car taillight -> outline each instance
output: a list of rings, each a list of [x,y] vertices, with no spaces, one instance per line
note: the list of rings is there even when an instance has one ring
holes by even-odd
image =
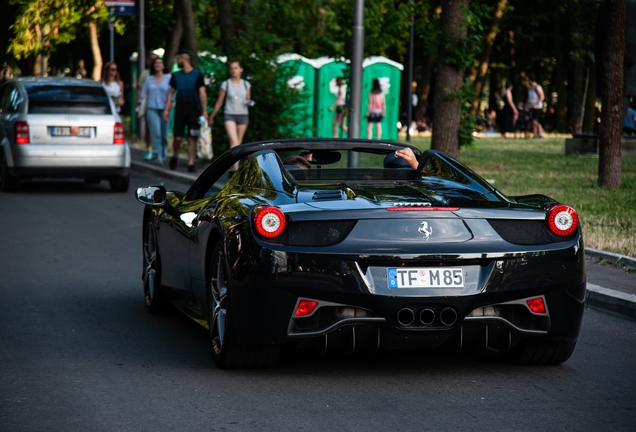
[[[547,210],[547,221],[550,231],[557,236],[567,236],[573,233],[578,228],[578,216],[575,210],[568,206],[560,204],[550,206]]]
[[[295,317],[303,317],[311,315],[315,309],[318,305],[318,302],[315,301],[302,299],[298,304],[295,313]]]
[[[526,303],[531,311],[535,314],[547,314],[546,309],[544,301],[542,297],[538,297],[536,298],[528,299],[527,298]]]
[[[263,207],[254,211],[254,216],[253,214],[255,228],[259,235],[266,238],[274,238],[282,234],[286,226],[286,219],[284,213],[276,207]]]
[[[30,141],[29,136],[29,127],[27,122],[17,122],[15,125],[15,140],[16,144],[29,144]]]
[[[124,129],[122,123],[116,122],[114,126],[113,144],[125,144],[125,138]]]

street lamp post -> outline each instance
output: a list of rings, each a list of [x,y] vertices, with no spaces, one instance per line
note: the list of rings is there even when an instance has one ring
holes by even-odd
[[[351,73],[350,82],[351,88],[349,114],[349,138],[360,138],[360,131],[362,84],[362,65],[364,49],[364,0],[354,0],[354,18],[352,30],[352,42]],[[348,167],[353,168],[358,167],[359,163],[359,154],[355,152],[349,152]]]

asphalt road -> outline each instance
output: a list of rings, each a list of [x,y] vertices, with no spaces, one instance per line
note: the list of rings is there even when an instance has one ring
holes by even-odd
[[[317,355],[303,351],[288,351],[274,370],[222,371],[212,365],[205,330],[177,313],[160,317],[146,313],[141,284],[141,207],[131,194],[111,194],[106,183],[92,187],[79,182],[42,182],[25,184],[20,194],[0,194],[0,431],[167,431],[174,430],[213,431],[343,431],[502,430],[635,431],[636,415],[636,323],[587,309],[578,346],[569,362],[557,367],[513,367],[501,362],[496,353],[462,356],[440,352],[384,353],[374,356]],[[132,188],[160,181],[152,176],[133,173]]]

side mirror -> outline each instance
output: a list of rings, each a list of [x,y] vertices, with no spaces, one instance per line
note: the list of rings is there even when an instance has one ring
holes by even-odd
[[[137,200],[143,204],[155,207],[160,207],[166,204],[166,190],[164,186],[149,186],[144,188],[138,188],[136,191],[136,196]]]

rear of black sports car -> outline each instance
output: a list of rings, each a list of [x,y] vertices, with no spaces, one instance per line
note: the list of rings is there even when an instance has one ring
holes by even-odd
[[[544,196],[506,198],[469,171],[461,171],[460,181],[433,175],[412,180],[375,180],[370,174],[340,182],[312,179],[296,182],[285,198],[252,207],[250,221],[226,240],[227,260],[230,269],[233,322],[238,343],[245,346],[297,342],[321,351],[334,348],[349,353],[359,349],[375,352],[379,349],[419,349],[444,346],[454,350],[495,348],[510,362],[526,364],[556,364],[567,361],[575,347],[584,308],[586,278],[583,242],[575,211]],[[432,154],[430,159],[458,170],[463,168],[441,154]]]

